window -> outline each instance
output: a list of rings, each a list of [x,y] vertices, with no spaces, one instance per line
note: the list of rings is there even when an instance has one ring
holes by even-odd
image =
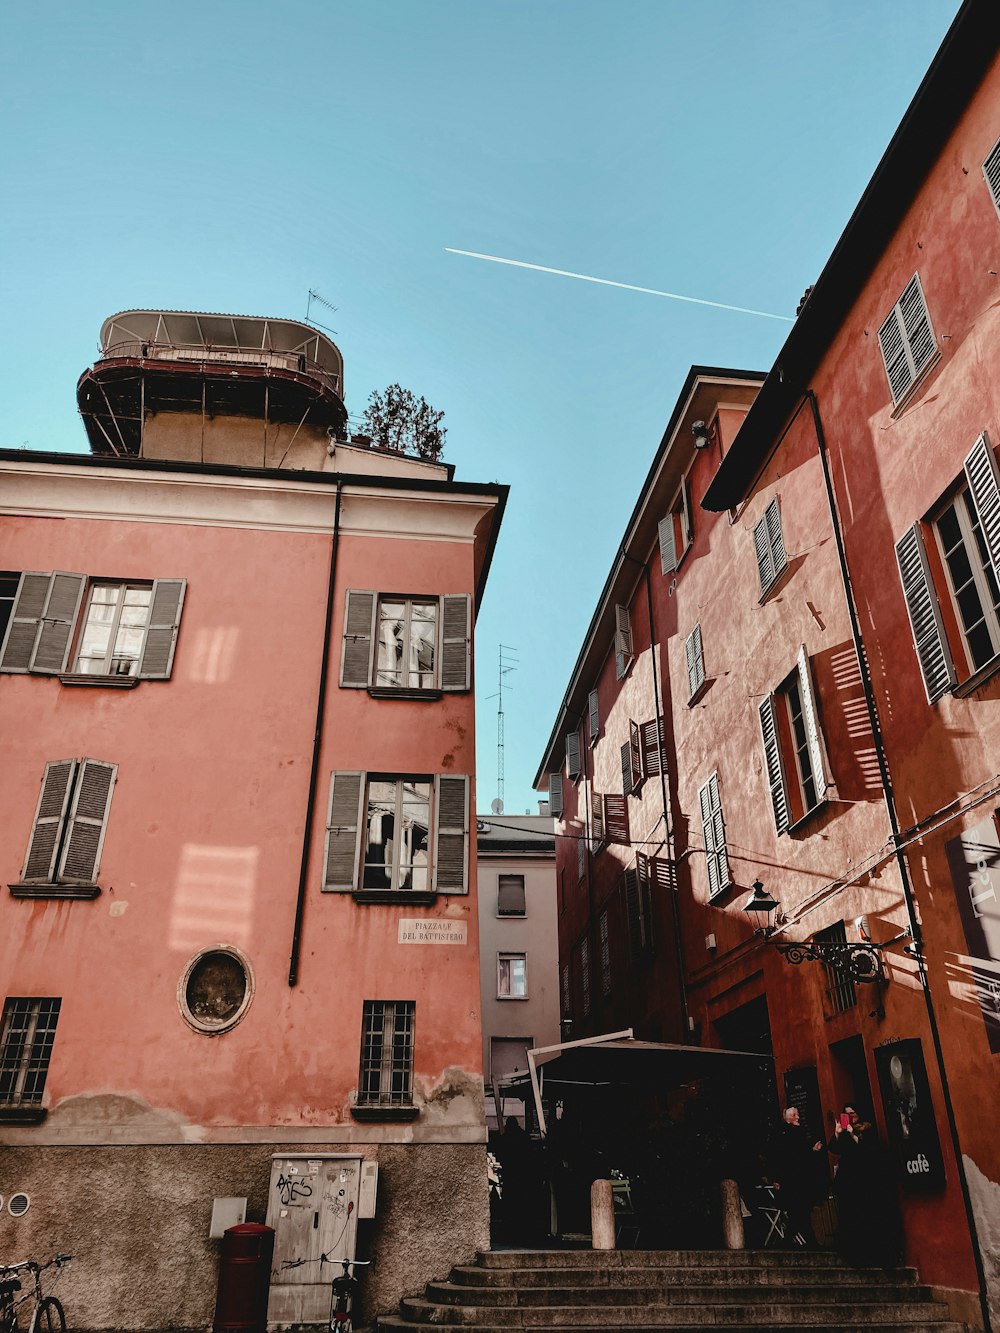
[[[603,795],[603,831],[608,842],[626,846],[630,845],[630,830],[628,814],[628,802],[624,795],[611,793]]]
[[[170,676],[186,587],[184,579],[162,579],[140,582],[89,580],[81,573],[22,573],[0,655],[0,671],[11,673],[66,674],[72,643],[77,640],[71,675],[109,679],[166,679]]]
[[[362,1054],[357,1104],[362,1107],[412,1106],[412,1079],[413,1073],[415,1001],[365,1001],[363,1007]]]
[[[591,803],[591,828],[590,849],[592,853],[596,853],[603,844],[605,839],[605,832],[602,801],[600,794],[594,794]]]
[[[626,869],[623,879],[624,901],[628,933],[630,957],[634,965],[651,957],[653,952],[650,881],[650,861],[645,855],[637,853],[635,869]]]
[[[582,835],[577,838],[578,858],[578,879],[582,882],[586,874],[587,860],[587,839]]]
[[[698,793],[705,851],[707,860],[709,895],[712,899],[725,891],[731,883],[727,846],[718,775],[714,772]]]
[[[59,998],[7,998],[4,1004],[0,1037],[0,1107],[41,1106],[61,1002]]]
[[[249,963],[238,950],[226,947],[213,949],[199,954],[189,964],[181,980],[178,992],[182,1016],[191,1027],[200,1032],[215,1034],[229,1030],[243,1017],[250,1003],[253,992]]]
[[[562,1018],[567,1019],[571,1017],[571,997],[570,968],[568,962],[561,967],[560,982],[560,993]]]
[[[3,641],[10,619],[20,580],[20,573],[12,571],[0,571],[0,642]]]
[[[878,340],[894,405],[901,402],[922,372],[935,358],[938,350],[918,275],[915,274],[879,331]]]
[[[896,544],[897,563],[915,647],[927,695],[931,703],[957,684],[992,666],[1000,653],[1000,469],[984,432],[965,460],[963,482],[939,509],[929,525],[933,533],[932,549],[928,551],[921,522],[913,525]],[[942,612],[941,599],[949,612],[947,626]]]
[[[616,678],[620,680],[626,675],[633,658],[632,637],[629,610],[625,605],[617,604],[615,608],[615,650]]]
[[[555,818],[561,818],[564,810],[563,775],[559,773],[549,773],[549,812]]]
[[[575,782],[580,776],[582,771],[581,762],[580,736],[578,731],[574,731],[567,734],[565,738],[566,772],[570,780]]]
[[[690,543],[692,535],[689,491],[686,478],[666,515],[658,524],[658,538],[661,557],[661,568],[664,575],[674,572],[677,568]]]
[[[809,661],[804,646],[799,651],[796,668],[775,691],[761,702],[759,713],[765,763],[776,829],[779,834],[784,833],[817,808],[825,799],[827,788],[825,756],[817,716],[816,702]]]
[[[827,987],[825,994],[827,1016],[832,1017],[847,1011],[856,1005],[856,989],[854,981],[844,972],[824,961],[823,966],[826,977]],[[815,942],[845,946],[847,942],[845,922],[841,921],[823,930],[816,932],[813,938]]]
[[[600,727],[600,716],[598,690],[594,689],[589,692],[588,699],[588,738],[592,747],[599,737]]]
[[[637,793],[646,777],[658,775],[661,770],[662,740],[662,720],[654,719],[641,725],[629,720],[629,740],[621,746],[621,761],[623,781],[623,791],[625,795]]]
[[[527,999],[526,953],[499,953],[497,957],[497,999]]]
[[[579,947],[579,970],[581,989],[581,1011],[584,1016],[589,1016],[591,1008],[591,984],[589,946],[589,939],[585,936],[581,941]]]
[[[1000,214],[1000,141],[998,141],[983,164],[983,171],[986,182],[996,209]]]
[[[371,591],[350,590],[347,594],[340,681],[342,687],[411,694],[432,691],[468,691],[471,686],[471,599],[467,594],[415,597],[381,594]]]
[[[610,946],[608,912],[606,910],[601,913],[599,920],[599,930],[601,981],[602,993],[605,997],[611,994],[612,986],[611,959]]]
[[[787,566],[787,558],[783,541],[780,515],[777,496],[768,505],[763,516],[754,527],[754,541],[762,598],[770,590]]]
[[[685,641],[685,652],[688,687],[688,703],[694,703],[700,695],[702,688],[706,682],[706,675],[704,661],[701,625],[697,624]]]
[[[522,917],[526,916],[525,879],[523,875],[500,874],[498,879],[497,915],[501,917]]]
[[[335,772],[331,777],[323,888],[327,890],[376,895],[390,893],[464,893],[468,891],[468,778],[460,775],[396,775]]]
[[[20,885],[10,886],[17,896],[37,896],[30,893],[31,887],[47,889],[46,896],[95,896],[98,891],[96,880],[117,765],[91,759],[67,759],[46,764]]]

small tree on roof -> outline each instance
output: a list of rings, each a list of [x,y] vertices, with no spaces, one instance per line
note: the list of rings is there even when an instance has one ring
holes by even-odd
[[[389,386],[382,392],[372,391],[363,415],[364,432],[371,435],[373,445],[380,448],[414,454],[427,461],[437,461],[443,451],[446,429],[441,423],[445,412],[433,409],[423,396],[418,397],[397,383]]]

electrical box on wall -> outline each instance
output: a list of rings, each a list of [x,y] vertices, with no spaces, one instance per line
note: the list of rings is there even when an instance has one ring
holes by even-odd
[[[246,1217],[247,1199],[236,1197],[218,1197],[213,1200],[212,1214],[210,1228],[210,1239],[221,1239],[228,1228],[245,1222]]]
[[[363,1161],[358,1202],[358,1219],[373,1219],[376,1214],[376,1203],[378,1172],[378,1162]]]

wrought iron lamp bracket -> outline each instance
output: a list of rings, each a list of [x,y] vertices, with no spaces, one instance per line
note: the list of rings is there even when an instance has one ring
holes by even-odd
[[[887,978],[881,953],[886,946],[869,943],[844,943],[812,940],[775,945],[776,949],[785,956],[788,962],[796,965],[806,962],[822,962],[856,983],[885,983]]]

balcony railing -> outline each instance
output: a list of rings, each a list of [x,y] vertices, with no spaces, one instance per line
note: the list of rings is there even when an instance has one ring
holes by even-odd
[[[120,342],[103,349],[101,360],[122,358],[220,365],[242,366],[258,368],[273,368],[307,375],[338,396],[342,395],[341,376],[323,368],[301,353],[263,348],[238,348],[228,345],[158,343],[150,340],[130,340]]]

